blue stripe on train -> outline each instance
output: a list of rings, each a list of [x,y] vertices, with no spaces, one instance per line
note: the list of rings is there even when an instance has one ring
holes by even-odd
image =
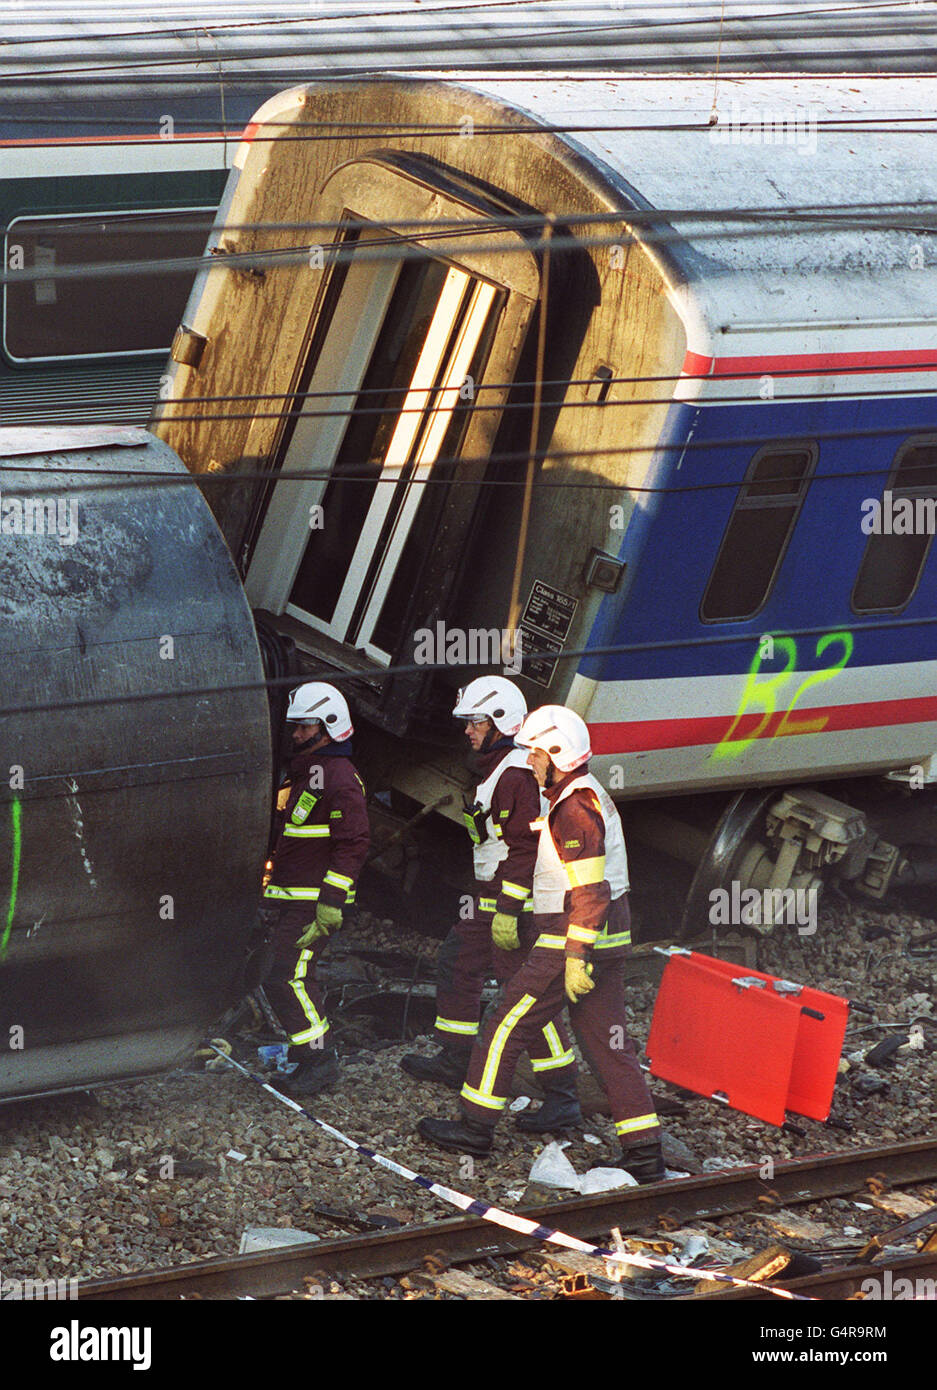
[[[641,497],[623,539],[620,556],[628,565],[621,592],[604,600],[588,640],[589,649],[623,645],[634,650],[582,659],[581,674],[601,681],[744,673],[749,669],[762,634],[792,634],[797,644],[797,669],[822,669],[838,659],[840,648],[816,657],[816,643],[825,632],[850,631],[855,639],[849,667],[937,659],[937,548],[931,549],[918,590],[900,615],[857,615],[851,610],[851,594],[867,539],[860,529],[862,499],[881,496],[895,453],[910,434],[937,431],[937,397],[790,402],[769,401],[723,406],[672,405],[646,486],[695,488],[702,484],[738,483],[761,444],[732,441],[817,439],[819,451],[815,474],[768,602],[752,620],[705,623],[698,610],[738,491],[736,486]],[[820,438],[825,434],[853,431],[856,438]],[[861,431],[898,431],[863,437]],[[874,469],[874,476],[845,476]]]

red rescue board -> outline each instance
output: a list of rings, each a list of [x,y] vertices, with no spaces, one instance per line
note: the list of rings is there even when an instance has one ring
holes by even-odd
[[[848,1000],[701,954],[673,954],[666,966],[657,999],[647,1046],[651,1075],[709,1097],[718,1094],[732,1107],[775,1125],[783,1124],[786,1110],[824,1121],[829,1114],[848,1015]]]

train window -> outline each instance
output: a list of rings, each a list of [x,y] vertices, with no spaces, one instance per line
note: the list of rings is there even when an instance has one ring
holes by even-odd
[[[202,256],[214,215],[213,209],[198,208],[113,214],[105,213],[23,217],[13,220],[6,231],[5,263],[12,272],[4,291],[4,349],[11,360],[22,362],[168,352],[175,330],[182,317],[194,277],[193,269],[166,271],[159,264],[169,259]],[[142,268],[115,276],[68,274],[83,265],[118,266],[139,263]],[[16,270],[24,271],[22,282],[16,279]]]
[[[701,606],[703,621],[737,620],[753,616],[766,602],[798,517],[817,456],[816,445],[798,443],[774,445],[759,451],[751,462],[724,535]]]
[[[870,532],[852,595],[853,609],[858,612],[898,611],[909,602],[918,584],[932,543],[937,511],[937,442],[912,440],[905,443],[899,451],[877,512],[869,514],[874,529]]]

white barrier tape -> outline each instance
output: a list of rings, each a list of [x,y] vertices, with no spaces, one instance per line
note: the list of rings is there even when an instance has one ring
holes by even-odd
[[[605,1249],[468,1196],[428,1178],[360,1144],[305,1109],[297,1102],[209,1043],[218,1056],[290,1108],[319,1127],[345,1146],[362,1154],[379,1165],[467,1213],[527,1236],[599,1258],[610,1263],[615,1262],[695,1280],[711,1280],[739,1287],[750,1288],[790,1301],[816,1301],[806,1296],[769,1285],[740,1278],[718,1270],[692,1270],[640,1255]]]

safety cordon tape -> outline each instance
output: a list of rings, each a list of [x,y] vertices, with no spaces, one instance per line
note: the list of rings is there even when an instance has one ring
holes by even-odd
[[[717,1270],[694,1270],[636,1254],[602,1248],[461,1193],[401,1165],[352,1139],[316,1116],[209,1042],[210,1047],[226,1063],[240,1072],[294,1111],[320,1128],[347,1147],[468,1214],[527,1236],[612,1262],[658,1271],[697,1281],[712,1280],[738,1287],[749,1288],[784,1299],[796,1301],[817,1301],[807,1296],[773,1286],[748,1280]]]

